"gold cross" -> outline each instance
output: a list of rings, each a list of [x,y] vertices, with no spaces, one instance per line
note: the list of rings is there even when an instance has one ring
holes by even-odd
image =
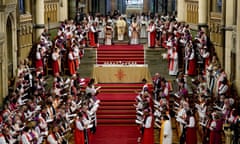
[[[123,73],[125,72],[121,69],[119,69],[115,75],[118,79],[118,80],[122,80],[124,76],[125,76],[127,75]]]

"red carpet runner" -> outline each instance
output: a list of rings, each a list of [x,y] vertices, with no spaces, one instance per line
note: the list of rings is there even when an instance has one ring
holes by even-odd
[[[98,126],[97,129],[96,133],[94,136],[93,140],[91,144],[136,144],[137,142],[137,137],[138,131],[136,126]]]
[[[142,87],[142,84],[101,84],[100,86],[102,87],[99,94],[98,93],[98,98],[101,100],[99,110],[98,108],[97,114],[98,124],[101,125],[109,125],[113,126],[113,125],[117,126],[122,125],[126,126],[127,125],[135,126],[136,111],[134,106],[132,105],[135,103],[136,91],[140,91]]]
[[[105,45],[101,45],[97,50],[97,56],[96,63],[99,64],[144,64],[144,50],[143,45],[115,45],[109,46]]]
[[[136,115],[136,110],[133,104],[135,104],[135,98],[137,94],[136,91],[141,91],[143,84],[109,84],[98,84],[98,86],[101,86],[100,92],[97,97],[101,100],[99,108],[97,112],[97,129],[96,134],[92,137],[91,144],[137,144],[137,138],[139,135],[139,131],[135,123]],[[107,46],[103,45],[97,49],[97,53],[96,64],[144,64],[144,49],[143,45],[117,45]]]
[[[143,85],[144,84],[97,84],[102,87],[98,97],[101,101],[100,106],[97,112],[97,121],[98,125],[96,134],[94,135],[92,140],[92,144],[134,144],[137,142],[137,138],[139,133],[135,124],[136,112],[135,107],[132,105],[135,103],[136,91],[140,91]]]

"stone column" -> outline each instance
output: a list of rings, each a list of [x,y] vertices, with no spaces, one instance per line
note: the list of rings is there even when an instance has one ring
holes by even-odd
[[[185,7],[185,0],[178,0],[177,3],[177,19],[180,23],[181,22],[187,21],[185,19],[186,10]]]
[[[240,91],[240,2],[237,2],[237,18],[236,16],[237,22],[236,37],[236,88],[238,92],[239,95]]]
[[[24,1],[25,10],[26,14],[30,14],[31,13],[30,2],[31,1]]]
[[[148,14],[149,10],[149,1],[147,0],[143,0],[143,12],[147,14]]]
[[[117,10],[117,4],[116,0],[111,0],[111,11],[114,12],[112,11]]]
[[[36,15],[36,40],[38,41],[40,36],[43,31],[45,27],[44,20],[44,0],[36,0],[36,11],[35,9],[36,13],[35,11]]]
[[[6,81],[2,78],[4,78],[3,73],[7,72],[5,70],[5,69],[3,61],[3,51],[4,37],[4,33],[0,33],[0,106],[2,106],[4,97],[6,95],[6,91],[4,91],[6,87],[5,84],[6,86]]]
[[[59,15],[59,19],[60,21],[64,21],[64,20],[68,19],[68,0],[62,0],[60,4],[59,13],[60,17]]]
[[[199,0],[198,3],[199,3],[198,16],[199,14],[198,19],[199,19],[198,22],[200,25],[206,25],[207,23],[207,16],[208,8],[208,4],[207,0]]]
[[[12,55],[13,61],[12,59],[13,67],[13,75],[16,76],[17,62],[17,53],[18,49],[17,38],[17,23],[16,18],[17,20],[16,16],[16,14],[17,16],[16,11],[15,11],[11,12],[11,13],[14,17],[12,21],[12,42],[13,40],[12,45]]]
[[[229,77],[231,73],[231,53],[233,46],[233,30],[225,30],[225,72],[226,72]],[[226,13],[225,26],[226,28],[231,27],[232,27],[233,23],[234,19],[233,21],[234,15],[234,10],[229,11],[228,9],[233,9],[234,7],[234,3],[233,1],[235,0],[228,0],[226,4]]]

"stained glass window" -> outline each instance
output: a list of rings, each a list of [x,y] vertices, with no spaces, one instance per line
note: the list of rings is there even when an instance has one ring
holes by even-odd
[[[142,8],[143,6],[143,0],[126,0],[127,9],[128,8]]]
[[[18,0],[19,7],[19,11],[21,14],[25,13],[24,0]]]

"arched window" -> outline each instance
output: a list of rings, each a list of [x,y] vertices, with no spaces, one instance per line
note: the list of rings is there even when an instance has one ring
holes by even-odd
[[[222,0],[212,0],[211,3],[211,12],[216,12],[221,13],[222,11]]]
[[[217,5],[216,3],[217,7],[217,12],[221,12],[222,10],[222,0],[217,0]]]
[[[25,7],[24,4],[25,6],[25,1],[23,0],[18,0],[19,12],[20,14],[24,14],[25,12]]]
[[[143,0],[126,0],[127,9],[128,8],[143,8]]]

